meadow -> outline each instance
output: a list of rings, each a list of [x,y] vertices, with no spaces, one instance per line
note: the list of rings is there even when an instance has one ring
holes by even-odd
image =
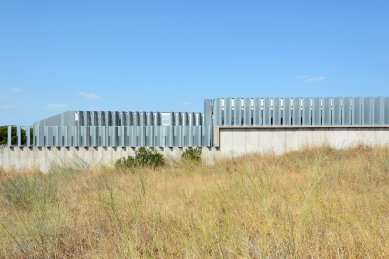
[[[0,257],[12,258],[73,257],[111,257],[208,258],[315,257],[349,258],[372,257],[389,258],[389,148],[372,148],[360,146],[346,150],[337,150],[325,147],[286,153],[282,155],[250,155],[239,158],[220,160],[211,165],[192,161],[171,161],[159,168],[143,167],[121,169],[112,167],[90,168],[83,166],[63,168],[55,165],[49,174],[31,171],[19,172],[0,171]]]

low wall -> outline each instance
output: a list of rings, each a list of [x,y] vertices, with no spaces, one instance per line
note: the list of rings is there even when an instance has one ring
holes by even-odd
[[[244,127],[234,126],[232,127],[223,127],[215,128],[214,133],[214,145],[218,147],[221,154],[229,156],[235,156],[244,154],[257,152],[262,153],[268,153],[270,152],[278,154],[288,151],[297,150],[307,147],[326,145],[339,149],[352,147],[360,144],[371,146],[389,146],[389,126],[372,127],[370,126],[346,127],[342,126],[336,127],[276,127]]]
[[[128,147],[78,147],[61,148],[35,147],[0,147],[0,167],[6,170],[17,169],[36,169],[46,173],[51,166],[59,165],[62,166],[72,166],[76,165],[87,166],[112,165],[120,158],[135,154],[135,149]],[[163,154],[166,159],[179,159],[183,148],[178,148],[157,148],[158,151]],[[216,153],[214,148],[202,148],[204,160],[211,162]]]
[[[359,144],[373,146],[389,146],[389,126],[373,127],[278,127],[251,127],[234,126],[230,127],[214,127],[214,148],[203,148],[203,159],[207,162],[211,162],[215,159],[223,157],[233,157],[249,153],[275,153],[279,154],[288,151],[301,149],[305,147],[311,147],[323,145],[328,145],[338,149],[351,147]],[[0,167],[6,170],[15,169],[38,169],[46,173],[51,166],[57,164],[66,166],[79,163],[89,166],[94,166],[112,164],[120,158],[130,155],[134,155],[136,149],[125,147],[106,147],[54,148],[0,147]],[[166,158],[178,159],[182,151],[182,148],[157,148]]]

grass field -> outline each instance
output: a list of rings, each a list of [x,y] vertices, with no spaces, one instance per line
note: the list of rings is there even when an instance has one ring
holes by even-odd
[[[341,257],[345,258],[362,257],[389,257],[389,149],[359,147],[348,150],[335,150],[325,147],[280,155],[255,155],[220,161],[213,165],[193,163],[172,163],[159,169],[141,168],[125,171],[109,168],[86,169],[54,168],[47,176],[36,172],[0,172],[0,257],[168,257],[202,258],[207,257],[229,258],[244,257]]]

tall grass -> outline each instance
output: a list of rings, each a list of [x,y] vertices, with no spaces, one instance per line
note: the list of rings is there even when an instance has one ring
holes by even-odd
[[[167,165],[159,169],[147,168],[136,168],[130,171],[107,168],[92,169],[79,173],[58,167],[50,174],[0,172],[0,257],[242,257],[389,257],[389,149],[360,147],[347,150],[336,150],[325,147],[279,155],[251,155],[239,158],[222,160],[213,165],[186,162]]]

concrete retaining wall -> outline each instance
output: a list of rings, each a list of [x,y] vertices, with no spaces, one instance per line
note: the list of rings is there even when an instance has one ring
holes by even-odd
[[[73,147],[65,148],[50,148],[46,147],[40,148],[34,147],[28,148],[24,147],[0,147],[0,167],[6,170],[19,169],[36,169],[46,173],[51,166],[78,166],[76,165],[90,167],[102,165],[112,165],[120,158],[135,154],[135,149],[126,147],[103,147],[89,148],[81,147],[77,148]],[[179,159],[183,148],[158,148],[157,150],[163,154],[166,159]],[[215,159],[214,155],[218,153],[214,148],[203,148],[203,160],[210,162]]]
[[[229,156],[236,156],[244,154],[257,152],[262,153],[282,153],[288,151],[301,149],[305,147],[310,147],[326,145],[339,149],[352,147],[360,144],[372,146],[389,146],[389,127],[384,126],[382,127],[289,127],[267,128],[261,127],[221,127],[216,129],[214,133],[215,137],[214,142],[222,155]]]
[[[235,126],[231,127],[214,127],[214,148],[203,148],[203,158],[206,162],[210,162],[221,157],[233,157],[248,153],[282,153],[287,151],[296,150],[306,147],[320,146],[326,144],[338,149],[351,147],[360,144],[372,146],[389,146],[389,127],[385,126],[379,127],[269,127],[250,127]],[[15,169],[38,169],[46,173],[51,166],[56,164],[65,166],[69,165],[80,164],[88,166],[95,166],[108,164],[112,164],[120,158],[130,155],[134,155],[134,148],[110,147],[84,148],[84,147],[77,148],[73,147],[69,148],[38,148],[0,147],[0,167],[6,170]],[[182,151],[182,148],[159,148],[159,150],[165,157],[175,159],[179,158]]]

